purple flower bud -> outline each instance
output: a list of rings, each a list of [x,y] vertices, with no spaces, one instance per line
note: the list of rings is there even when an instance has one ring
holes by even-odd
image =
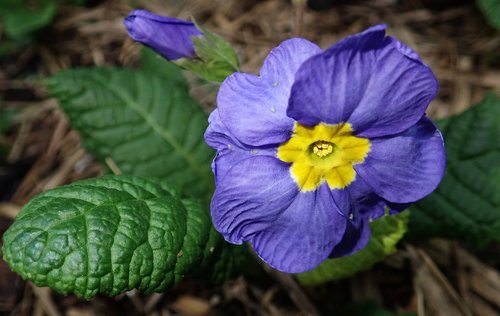
[[[175,60],[186,57],[193,57],[196,55],[191,37],[194,36],[203,35],[192,22],[168,17],[160,16],[144,10],[134,10],[125,18],[124,23],[129,35],[132,39],[141,43],[151,48],[164,57],[169,60]]]

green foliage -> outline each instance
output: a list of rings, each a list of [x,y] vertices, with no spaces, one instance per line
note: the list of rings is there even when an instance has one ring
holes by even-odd
[[[203,277],[212,283],[218,285],[234,276],[241,271],[242,267],[250,263],[253,259],[245,246],[240,246],[225,244],[225,247],[219,247],[213,257],[207,257],[212,259],[212,263],[208,265],[209,269],[202,270],[195,276]]]
[[[51,24],[57,12],[58,6],[61,4],[84,5],[87,0],[0,0],[0,29],[5,34],[0,34],[2,38],[0,42],[0,57],[7,56],[17,52],[24,47],[30,44],[36,37],[40,31]]]
[[[185,90],[189,89],[188,82],[182,74],[181,69],[175,64],[171,62],[165,60],[165,58],[155,52],[151,49],[147,47],[143,46],[142,49],[142,60],[141,58],[142,65],[141,70],[150,73],[158,75],[162,77],[170,82],[176,82],[180,84],[185,86]]]
[[[15,108],[2,108],[1,100],[0,99],[0,161],[2,160],[1,158],[7,155],[8,149],[7,143],[4,138],[4,133],[12,126],[15,117],[19,110]],[[2,174],[1,169],[0,171],[0,177]]]
[[[483,13],[490,24],[498,30],[500,30],[500,1],[496,0],[477,0],[477,3],[479,7]]]
[[[81,133],[85,147],[103,162],[110,157],[123,173],[146,177],[156,177],[166,181],[181,189],[183,193],[208,200],[213,190],[213,182],[210,164],[214,154],[204,142],[203,135],[208,123],[206,114],[201,108],[188,94],[188,86],[178,69],[161,67],[177,67],[156,59],[153,54],[145,59],[145,68],[137,70],[116,68],[112,69],[93,68],[64,71],[46,80],[46,84],[51,94],[59,99],[59,103],[68,116],[73,127]],[[150,71],[154,68],[163,70]]]
[[[302,283],[308,285],[318,285],[326,282],[343,278],[349,277],[359,272],[367,270],[375,264],[396,251],[396,245],[401,239],[406,232],[409,215],[409,211],[405,211],[401,213],[393,216],[384,216],[372,222],[370,225],[372,235],[367,246],[360,251],[350,256],[327,260],[313,270],[297,275],[298,280]]]
[[[57,0],[36,0],[32,1],[14,0],[2,0],[0,3],[0,16],[2,17],[4,30],[7,36],[15,40],[22,40],[31,39],[33,33],[45,27],[51,23],[56,13],[58,2]]]
[[[210,32],[199,25],[195,21],[196,26],[203,34],[203,36],[196,36],[192,37],[195,49],[198,59],[184,58],[178,60],[174,62],[181,67],[190,71],[204,79],[214,82],[222,82],[225,78],[239,69],[239,65],[238,56],[230,44],[220,37],[215,34]]]
[[[210,216],[196,200],[182,199],[173,187],[164,183],[130,176],[106,176],[101,178],[81,181],[40,194],[23,207],[14,224],[5,232],[3,249],[4,259],[16,273],[40,286],[48,286],[61,293],[73,293],[88,299],[98,294],[115,295],[134,289],[149,293],[162,291],[180,281],[184,276],[193,274],[204,268],[217,272],[215,278],[227,276],[228,267],[235,264],[226,257],[224,269],[212,269],[212,265],[220,265],[214,256],[238,250],[225,249],[226,244],[212,226]]]
[[[0,108],[0,133],[1,134],[6,130],[12,125],[15,116],[18,112],[19,111],[15,108],[3,108],[5,109]],[[1,135],[0,135],[0,139],[1,137]]]
[[[413,238],[444,237],[468,241],[480,246],[493,241],[500,241],[500,99],[490,94],[479,104],[459,115],[440,121],[438,125],[444,136],[447,154],[447,168],[443,181],[435,192],[411,207],[411,214],[409,226],[409,236]]]

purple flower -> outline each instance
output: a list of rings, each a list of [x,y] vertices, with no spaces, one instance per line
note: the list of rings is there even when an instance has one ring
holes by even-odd
[[[211,205],[212,218],[216,228],[228,242],[238,244],[249,241],[259,256],[274,268],[291,273],[301,272],[314,268],[327,258],[352,254],[365,246],[370,236],[369,221],[383,215],[387,206],[392,213],[432,192],[442,179],[445,165],[445,152],[441,134],[425,115],[428,104],[437,95],[438,84],[432,72],[410,48],[393,38],[385,35],[385,25],[378,25],[341,41],[324,51],[309,41],[298,38],[287,40],[271,51],[258,75],[236,73],[228,77],[221,86],[217,99],[218,108],[211,114],[205,137],[208,144],[218,151],[213,166],[216,182],[216,189]]]
[[[192,22],[168,17],[160,16],[144,10],[134,10],[125,18],[124,23],[131,38],[151,48],[164,57],[169,60],[175,60],[186,57],[189,58],[195,56],[194,45],[191,38],[192,36],[203,35]]]

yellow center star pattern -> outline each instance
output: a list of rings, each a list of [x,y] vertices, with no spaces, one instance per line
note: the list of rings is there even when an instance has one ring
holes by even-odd
[[[332,125],[321,123],[313,127],[309,127],[296,123],[294,129],[292,137],[278,148],[277,156],[281,160],[292,164],[290,171],[292,176],[298,185],[301,191],[305,192],[317,189],[323,181],[326,181],[330,189],[343,189],[355,180],[356,175],[353,165],[362,163],[370,150],[370,144],[369,139],[353,136],[353,129],[349,123],[343,123]]]

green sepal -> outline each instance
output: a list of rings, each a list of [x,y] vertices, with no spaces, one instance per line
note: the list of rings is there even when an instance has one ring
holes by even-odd
[[[194,36],[191,38],[193,42],[197,58],[182,58],[172,62],[179,66],[194,73],[196,75],[208,81],[220,83],[227,77],[233,73],[239,70],[239,65],[238,56],[230,44],[216,34],[212,33],[193,21],[195,25],[204,35],[198,36]]]
[[[402,238],[406,232],[409,215],[409,211],[408,210],[393,216],[386,215],[370,223],[371,233],[371,237],[366,247],[352,255],[334,259],[329,259],[313,270],[303,273],[297,275],[298,280],[303,284],[308,285],[316,285],[335,280],[349,277],[359,272],[367,270],[375,264],[396,251],[396,245]]]

